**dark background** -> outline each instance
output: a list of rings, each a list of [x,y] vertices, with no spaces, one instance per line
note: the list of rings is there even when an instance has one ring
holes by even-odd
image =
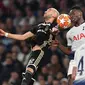
[[[28,30],[31,29],[32,25],[43,21],[43,14],[45,10],[51,7],[53,7],[57,9],[60,13],[68,13],[72,6],[78,5],[81,7],[85,15],[85,0],[0,0],[0,29],[2,29],[8,32],[13,33],[22,34]],[[22,77],[22,72],[25,71],[25,68],[27,64],[29,58],[30,46],[26,41],[18,41],[11,39],[6,38],[4,37],[0,37],[0,85],[20,85]],[[68,82],[66,74],[67,72],[69,60],[69,56],[64,54],[58,47],[51,46],[47,52],[46,50],[46,54],[44,57],[46,58],[44,62],[45,66],[44,66],[40,69],[39,67],[39,72],[37,72],[36,77],[37,82],[33,85],[67,85],[67,81]],[[60,33],[60,37],[57,36],[58,38],[62,43],[62,44],[66,45],[65,35],[65,31],[61,32]]]

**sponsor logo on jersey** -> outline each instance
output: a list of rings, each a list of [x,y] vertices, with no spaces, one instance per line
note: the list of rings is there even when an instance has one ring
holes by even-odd
[[[77,36],[73,36],[73,40],[79,40],[83,38],[85,38],[85,34],[83,33],[81,33],[79,34],[75,35]]]

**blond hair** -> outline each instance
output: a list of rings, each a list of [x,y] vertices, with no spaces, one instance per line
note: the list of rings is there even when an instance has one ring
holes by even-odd
[[[51,18],[52,17],[57,18],[59,16],[59,12],[54,8],[51,8],[47,9],[47,10],[44,15],[44,18],[45,20]]]
[[[58,17],[59,15],[59,13],[57,9],[53,8],[51,8],[47,9],[57,13]]]

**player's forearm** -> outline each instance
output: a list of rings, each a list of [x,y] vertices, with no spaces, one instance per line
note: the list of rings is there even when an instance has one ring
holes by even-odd
[[[23,35],[14,34],[8,33],[8,36],[6,37],[18,40],[25,40],[25,37],[24,39]]]
[[[64,51],[64,53],[69,55],[71,52],[70,48],[69,50],[68,47],[66,47],[61,44],[58,45],[58,46],[63,53]]]
[[[68,85],[73,85],[73,81],[74,81],[71,77],[71,75],[69,75],[68,78]]]
[[[24,40],[33,36],[34,36],[34,34],[30,32],[28,32],[26,33],[21,35],[17,34],[5,33],[5,35],[6,37],[18,40]]]

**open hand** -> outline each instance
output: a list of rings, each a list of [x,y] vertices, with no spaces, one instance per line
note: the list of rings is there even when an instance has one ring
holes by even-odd
[[[0,36],[5,36],[5,34],[6,32],[1,29],[0,30]]]
[[[56,33],[56,35],[60,32],[58,28],[58,25],[56,25],[56,26],[52,28],[52,33]]]

